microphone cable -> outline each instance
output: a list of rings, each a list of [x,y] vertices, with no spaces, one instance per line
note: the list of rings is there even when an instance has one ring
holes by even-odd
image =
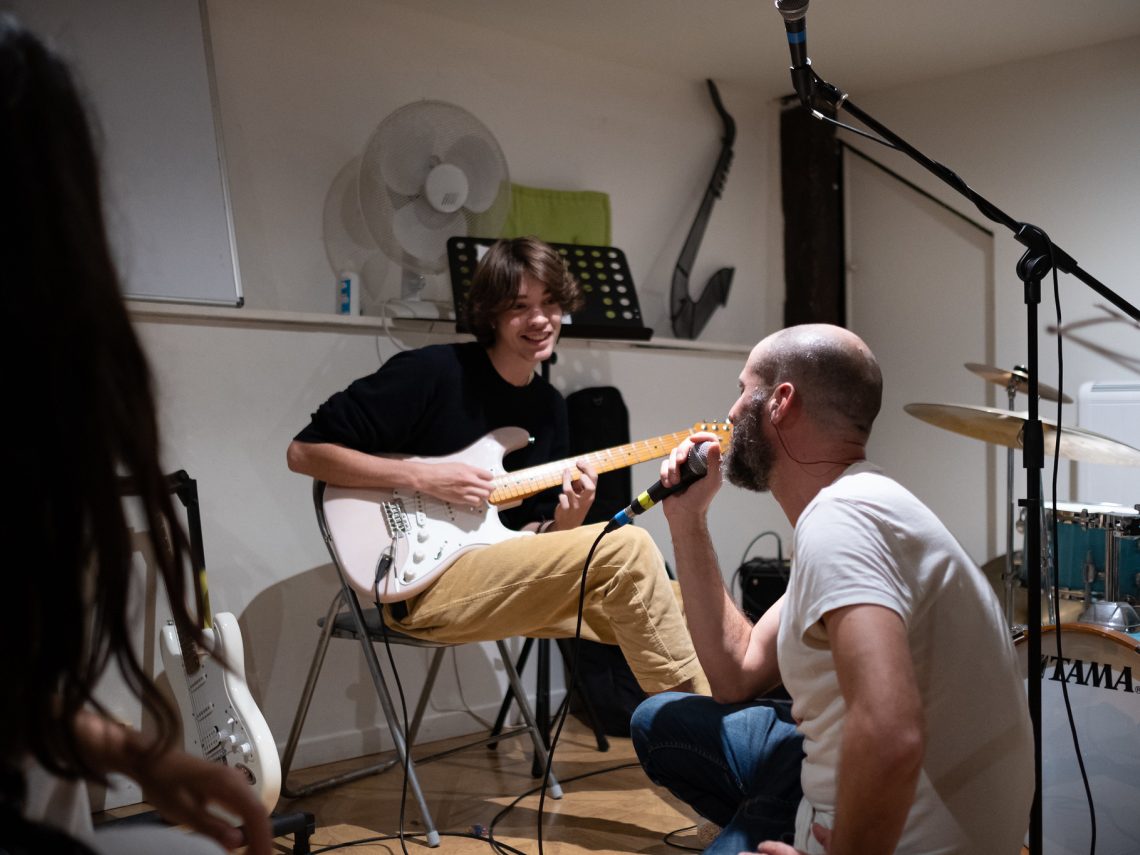
[[[581,572],[572,658],[565,702],[560,706],[555,730],[550,742],[541,784],[519,796],[495,816],[487,828],[487,841],[493,850],[501,855],[526,855],[519,850],[495,839],[494,830],[497,823],[526,796],[539,792],[536,832],[539,855],[544,853],[542,833],[544,806],[556,748],[569,712],[569,699],[577,687],[580,661],[579,645],[584,617],[584,604],[589,567],[598,546],[607,533],[604,526],[589,549]],[[404,855],[409,855],[406,838],[416,836],[406,834],[406,808],[408,789],[408,776],[411,752],[406,736],[409,730],[406,697],[395,661],[379,594],[379,582],[383,575],[379,567],[391,561],[391,546],[386,563],[383,556],[378,564],[373,600],[377,609],[383,642],[393,674],[400,703],[404,744],[402,768],[403,773],[397,834],[354,841],[314,851],[320,852],[370,842],[398,839]],[[608,771],[640,765],[637,762],[574,776],[571,781]],[[438,833],[442,836],[456,836],[480,839],[476,834]]]
[[[398,737],[403,740],[402,779],[397,832],[393,839],[398,839],[403,855],[409,855],[406,840],[406,808],[411,752],[407,737],[409,732],[408,714],[405,694],[394,657],[382,605],[379,598],[379,584],[394,556],[394,546],[390,544],[386,553],[379,561],[373,591],[383,641],[386,653],[394,678],[400,704],[402,733]],[[382,573],[381,567],[386,568]]]
[[[580,657],[580,645],[588,571],[596,549],[608,532],[604,526],[590,547],[583,565],[580,582],[575,632],[572,645],[573,654],[570,665],[570,674],[566,691],[566,702],[560,707],[554,732],[551,738],[541,782],[539,786],[519,796],[491,820],[487,830],[488,840],[495,852],[503,852],[498,848],[500,844],[494,839],[494,830],[497,823],[526,796],[539,791],[539,803],[537,812],[536,835],[539,855],[544,855],[543,840],[543,822],[544,806],[556,748],[569,712],[569,700],[577,687]],[[607,770],[600,771],[570,779],[574,780]]]
[[[1062,647],[1062,626],[1060,613],[1059,554],[1059,526],[1056,506],[1062,431],[1063,380],[1064,374],[1062,322],[1058,275],[1054,254],[1054,245],[1050,238],[1042,231],[1049,252],[1057,326],[1057,334],[1058,392],[1056,404],[1056,436],[1051,475],[1051,499],[1052,509],[1050,530],[1053,560],[1052,598],[1055,610],[1056,626],[1055,636],[1057,663],[1057,668],[1061,670],[1061,689],[1075,754],[1088,806],[1090,825],[1090,855],[1095,855],[1097,832],[1095,805],[1085,765],[1067,686]],[[1034,663],[1029,663],[1029,678],[1036,679]],[[1106,548],[1111,549],[1113,544],[1108,544]],[[1106,554],[1106,568],[1109,559]]]

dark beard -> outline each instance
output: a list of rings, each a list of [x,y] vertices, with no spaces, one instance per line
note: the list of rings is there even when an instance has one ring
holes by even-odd
[[[742,488],[758,492],[768,492],[769,480],[775,457],[773,444],[764,435],[759,415],[762,411],[763,401],[759,396],[752,407],[739,424],[734,425],[729,450],[725,458],[725,474],[730,483]]]

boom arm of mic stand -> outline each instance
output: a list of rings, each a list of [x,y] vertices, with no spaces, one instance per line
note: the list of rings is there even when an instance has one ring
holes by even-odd
[[[1008,228],[1017,240],[1032,251],[1051,258],[1058,270],[1071,274],[1135,320],[1140,321],[1140,310],[1083,270],[1071,256],[1054,243],[1050,254],[1047,242],[1040,230],[1031,225],[1015,220],[983,196],[972,189],[953,171],[927,156],[852,103],[847,94],[821,78],[809,65],[814,83],[814,94],[831,104],[836,110],[844,109],[973,203],[985,217]]]

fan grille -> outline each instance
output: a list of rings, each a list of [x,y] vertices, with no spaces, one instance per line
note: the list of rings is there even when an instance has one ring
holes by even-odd
[[[491,132],[474,116],[458,106],[443,101],[421,101],[402,106],[384,119],[372,134],[362,154],[359,175],[359,200],[365,226],[383,253],[400,266],[421,274],[443,273],[447,268],[447,238],[468,235],[497,236],[510,210],[510,183],[505,157]],[[445,163],[462,169],[467,183],[465,203],[451,214],[433,207],[423,189],[430,170]]]

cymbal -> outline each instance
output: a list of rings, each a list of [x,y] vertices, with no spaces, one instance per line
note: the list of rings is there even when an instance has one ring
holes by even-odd
[[[1010,371],[978,363],[969,362],[964,364],[965,368],[987,380],[997,385],[1007,389],[1012,385],[1016,391],[1027,394],[1029,390],[1028,373],[1023,369],[1016,367]],[[1069,396],[1050,386],[1038,383],[1038,397],[1054,402],[1059,400],[1063,403],[1073,403],[1073,399]]]
[[[977,406],[935,403],[911,403],[904,406],[905,411],[915,417],[941,428],[990,443],[1012,448],[1023,448],[1022,434],[1029,417],[1026,413]],[[1140,466],[1140,450],[1105,436],[1078,428],[1063,426],[1060,431],[1060,457],[1082,462],[1118,465]],[[1058,429],[1055,422],[1042,417],[1044,452],[1052,456],[1057,445]]]

